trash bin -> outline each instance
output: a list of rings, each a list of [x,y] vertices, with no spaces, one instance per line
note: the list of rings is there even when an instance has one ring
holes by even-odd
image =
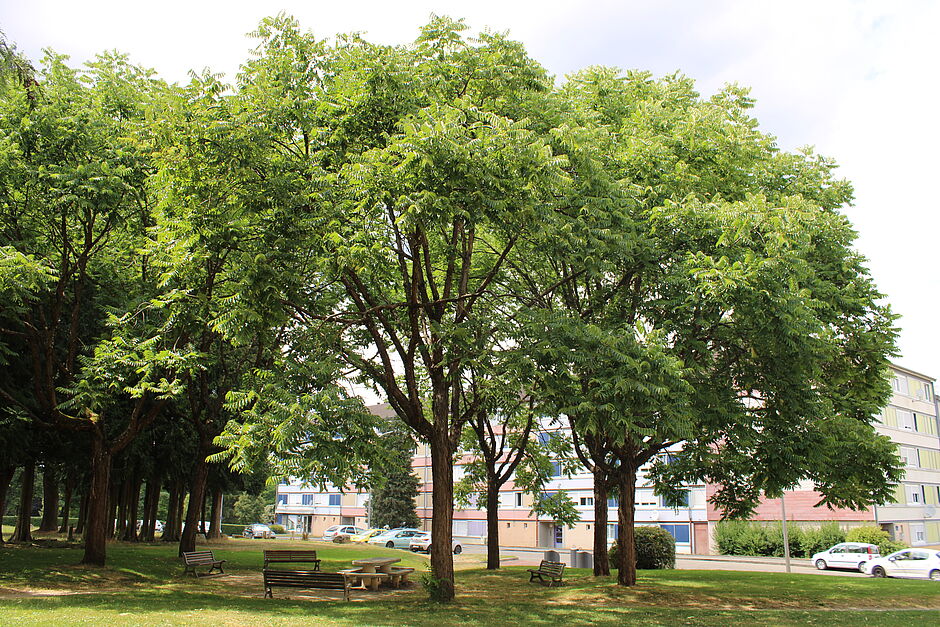
[[[560,561],[559,553],[553,550],[549,550],[544,552],[544,557],[543,559],[547,561],[558,562]]]
[[[580,551],[578,557],[579,559],[578,568],[593,569],[593,554],[587,551]]]

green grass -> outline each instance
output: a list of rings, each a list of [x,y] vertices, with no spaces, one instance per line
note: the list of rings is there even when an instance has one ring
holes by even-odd
[[[445,606],[430,605],[419,583],[407,589],[377,593],[355,591],[349,604],[328,593],[275,590],[276,599],[262,599],[261,581],[262,547],[317,548],[326,571],[349,567],[351,560],[364,556],[393,555],[422,573],[428,558],[403,551],[365,546],[233,539],[210,545],[226,562],[226,576],[195,579],[183,576],[175,545],[135,545],[116,543],[109,546],[109,566],[103,569],[78,566],[82,551],[77,547],[0,547],[0,624],[97,624],[120,625],[149,624],[298,625],[478,625],[631,624],[654,625],[889,625],[932,624],[940,620],[940,586],[936,582],[729,571],[641,571],[637,588],[621,589],[608,578],[596,579],[587,571],[568,569],[564,587],[548,589],[529,582],[524,567],[509,567],[493,573],[479,568],[479,556],[463,555],[458,558],[457,601]]]

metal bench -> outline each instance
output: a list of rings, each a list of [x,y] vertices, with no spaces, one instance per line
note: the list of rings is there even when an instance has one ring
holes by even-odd
[[[222,564],[227,560],[219,560],[215,558],[211,550],[202,550],[204,551],[184,552],[181,557],[185,566],[184,575],[189,572],[198,577],[196,570],[196,566],[211,566],[204,575],[212,574],[213,570],[217,570],[224,575]]]
[[[562,583],[562,576],[565,568],[565,564],[560,562],[554,562],[542,560],[538,569],[527,569],[530,574],[530,583],[537,578],[543,583],[547,582],[549,586]]]
[[[268,567],[269,563],[313,563],[313,571],[319,571],[321,560],[317,558],[317,554],[316,550],[264,550],[264,568]]]
[[[273,598],[273,587],[287,587],[311,589],[342,590],[346,601],[350,601],[350,588],[349,577],[342,573],[329,573],[318,571],[290,570],[273,570],[263,569],[263,582],[265,593],[265,598]]]

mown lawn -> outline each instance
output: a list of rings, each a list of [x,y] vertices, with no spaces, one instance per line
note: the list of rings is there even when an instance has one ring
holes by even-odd
[[[402,564],[415,567],[417,575],[426,569],[427,558],[404,551],[370,547],[277,541],[255,541],[236,539],[210,545],[219,557],[227,559],[225,576],[201,578],[183,577],[175,546],[114,544],[109,547],[109,566],[102,569],[78,566],[82,550],[53,543],[46,547],[0,547],[0,625],[68,624],[359,625],[534,625],[629,624],[654,625],[903,625],[940,623],[940,585],[936,582],[722,571],[641,571],[638,587],[622,590],[610,580],[593,578],[588,570],[566,570],[566,586],[551,589],[528,583],[525,567],[508,567],[492,574],[479,567],[480,557],[464,555],[459,557],[458,600],[441,607],[428,602],[419,582],[407,589],[372,592],[356,591],[348,604],[331,592],[276,589],[274,599],[264,599],[261,584],[262,546],[317,548],[328,572],[348,567],[356,557],[391,554],[402,558]]]

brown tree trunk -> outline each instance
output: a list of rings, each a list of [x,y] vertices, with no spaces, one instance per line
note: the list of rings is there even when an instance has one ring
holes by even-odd
[[[76,527],[76,533],[83,534],[86,525],[88,508],[88,495],[89,489],[87,485],[81,496],[80,500],[78,521]]]
[[[440,588],[436,600],[445,602],[453,599],[455,594],[454,581],[454,570],[452,549],[453,515],[453,453],[448,432],[446,416],[443,422],[435,420],[435,430],[430,443],[432,462],[432,479],[434,488],[432,494],[432,517],[431,532],[432,540],[430,561],[432,573]]]
[[[121,488],[123,484],[113,484],[109,486],[108,508],[107,513],[108,514],[107,535],[108,539],[114,539],[116,536],[116,532],[119,526],[119,506],[122,492]]]
[[[619,496],[618,507],[618,585],[625,586],[636,586],[636,553],[634,527],[635,513],[636,468],[626,467],[622,463],[617,472]]]
[[[180,482],[177,480],[173,480],[168,487],[168,504],[167,519],[164,525],[164,531],[162,537],[162,541],[173,542],[179,541],[179,532],[178,503],[180,500]]]
[[[128,480],[128,494],[126,510],[127,512],[127,523],[122,539],[129,542],[134,542],[138,541],[137,525],[141,484],[143,482],[135,475]]]
[[[33,502],[35,473],[35,462],[30,460],[24,468],[21,477],[21,489],[19,506],[17,512],[17,520],[13,535],[10,540],[12,542],[32,542],[31,529],[31,515]]]
[[[74,488],[74,475],[70,472],[67,476],[65,484],[65,491],[63,499],[63,506],[61,512],[61,524],[58,530],[59,533],[66,533],[68,530],[70,518],[72,499]]]
[[[608,513],[608,479],[604,473],[594,472],[594,509],[595,517],[593,535],[593,576],[610,576],[610,570],[607,539]]]
[[[210,520],[211,526],[207,538],[210,539],[221,539],[222,535],[221,529],[222,509],[222,504],[223,494],[221,488],[216,488],[212,493],[212,499]]]
[[[500,568],[499,547],[499,492],[493,481],[488,481],[486,500],[487,526],[487,569],[491,570]]]
[[[147,481],[145,492],[144,501],[143,522],[140,533],[139,541],[148,542],[153,542],[155,538],[155,524],[160,494],[161,482],[158,477],[154,476]]]
[[[180,557],[185,552],[191,552],[195,550],[197,529],[200,523],[197,519],[200,515],[203,503],[208,474],[208,464],[205,459],[205,455],[201,448],[192,481],[184,528],[180,539],[179,550]]]
[[[6,499],[10,484],[16,471],[16,466],[7,466],[5,467],[0,467],[0,544],[4,544],[4,540],[2,532],[2,520],[6,510]]]
[[[109,528],[113,529],[111,511],[109,507],[110,478],[112,455],[105,445],[102,436],[96,433],[92,439],[91,478],[88,491],[87,518],[83,536],[84,542],[84,555],[81,563],[100,566],[105,566],[107,540],[109,533]]]
[[[127,470],[125,466],[125,477],[121,482],[118,489],[119,501],[117,521],[115,528],[115,538],[121,541],[125,539],[129,524],[128,516],[129,512],[133,479],[127,474]]]
[[[39,531],[44,532],[57,532],[58,526],[59,484],[54,470],[47,464],[43,468],[43,508]]]

